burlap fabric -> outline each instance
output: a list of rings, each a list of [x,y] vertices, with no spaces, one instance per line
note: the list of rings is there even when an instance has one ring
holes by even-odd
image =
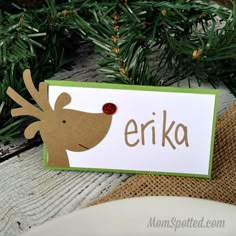
[[[154,175],[148,175],[140,174],[134,175],[111,192],[89,205],[93,205],[113,200],[135,197],[148,196],[183,196],[207,199],[228,203],[236,205],[236,102],[230,108],[221,115],[217,122],[216,131],[214,154],[212,175],[212,179],[207,179],[187,177],[162,176]]]

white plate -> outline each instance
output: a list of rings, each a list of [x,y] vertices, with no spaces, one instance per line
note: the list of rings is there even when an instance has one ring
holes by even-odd
[[[110,202],[83,209],[65,216],[60,217],[45,224],[39,227],[36,227],[23,236],[64,236],[68,235],[75,236],[153,236],[188,236],[214,236],[236,236],[236,206],[217,202],[193,198],[175,197],[145,197],[143,198],[134,198]],[[206,224],[211,224],[211,227],[206,227]]]

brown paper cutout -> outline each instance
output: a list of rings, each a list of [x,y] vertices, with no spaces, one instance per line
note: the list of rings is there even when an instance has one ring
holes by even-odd
[[[67,93],[63,93],[59,95],[55,103],[54,110],[51,107],[48,100],[48,85],[44,82],[39,83],[39,90],[36,89],[32,80],[30,70],[26,69],[23,74],[24,83],[28,91],[40,108],[37,108],[26,100],[13,89],[9,86],[6,93],[17,103],[22,107],[11,110],[12,117],[25,115],[32,116],[38,119],[38,121],[32,123],[25,129],[24,134],[27,139],[32,139],[39,130],[42,139],[47,148],[48,154],[48,166],[53,167],[70,167],[66,150],[80,152],[88,150],[94,147],[101,142],[109,131],[112,119],[112,115],[108,115],[104,113],[90,113],[64,108],[71,100],[71,96]]]

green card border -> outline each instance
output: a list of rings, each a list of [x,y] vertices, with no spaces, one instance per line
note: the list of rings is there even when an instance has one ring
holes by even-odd
[[[49,80],[44,81],[50,86],[76,87],[84,88],[105,89],[125,90],[142,91],[166,92],[175,93],[201,94],[214,95],[215,99],[212,127],[211,143],[210,152],[209,165],[208,174],[206,175],[186,173],[163,172],[143,171],[134,170],[112,169],[91,168],[71,167],[66,168],[60,167],[49,167],[47,164],[47,158],[48,154],[45,144],[43,150],[43,163],[45,168],[55,170],[77,170],[81,171],[102,172],[127,173],[134,174],[153,174],[158,175],[179,176],[188,177],[207,178],[211,178],[214,148],[215,133],[217,116],[218,105],[219,99],[219,90],[215,89],[193,88],[168,87],[150,86],[133,85],[121,84],[105,83],[83,82],[67,81]]]

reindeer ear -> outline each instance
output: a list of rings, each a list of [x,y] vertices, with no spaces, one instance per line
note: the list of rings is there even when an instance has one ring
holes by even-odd
[[[67,105],[71,102],[71,96],[67,93],[63,93],[61,94],[60,94],[56,101],[54,108],[55,110],[59,110],[66,106]]]
[[[26,139],[30,139],[34,138],[36,134],[40,129],[40,122],[42,121],[37,121],[31,124],[25,129],[24,134],[24,135]]]

